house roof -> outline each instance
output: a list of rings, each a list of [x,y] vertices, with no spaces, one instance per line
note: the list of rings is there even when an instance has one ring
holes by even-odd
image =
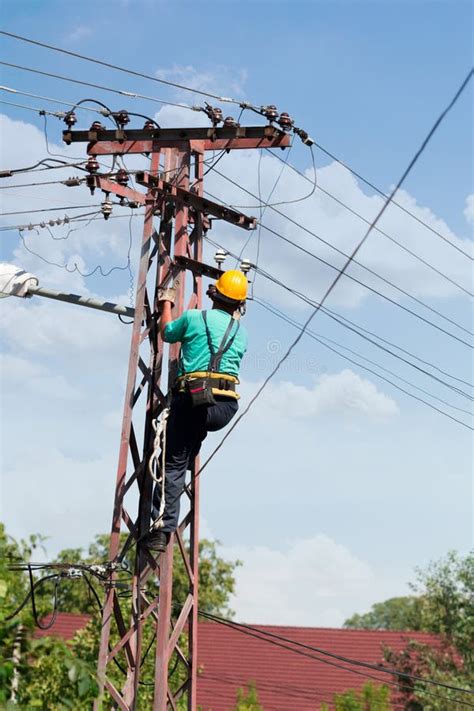
[[[85,627],[91,618],[89,614],[80,614],[60,612],[57,615],[55,622],[51,628],[47,630],[37,628],[34,633],[34,638],[39,638],[47,636],[54,636],[66,640],[72,639],[77,631]],[[44,626],[48,625],[52,618],[51,613],[41,619],[41,624]]]
[[[266,711],[319,711],[321,703],[332,701],[334,693],[340,693],[349,689],[360,689],[372,674],[374,683],[394,680],[391,676],[376,671],[350,665],[300,647],[301,655],[247,635],[234,628],[210,622],[200,622],[199,627],[198,660],[198,703],[204,711],[228,711],[236,704],[237,690],[252,682],[256,685],[259,701]],[[439,648],[439,639],[429,633],[396,631],[254,625],[254,629],[267,632],[342,656],[374,664],[383,663],[383,647],[389,647],[400,652],[410,639]],[[83,614],[59,613],[55,623],[50,630],[36,630],[35,637],[54,636],[67,640],[87,624],[91,616]],[[52,619],[49,615],[42,619],[43,625]]]
[[[227,711],[235,705],[238,687],[244,688],[249,681],[255,682],[259,700],[265,711],[317,711],[322,703],[331,701],[334,694],[351,689],[360,689],[370,675],[374,676],[373,682],[393,681],[393,677],[379,672],[352,666],[307,650],[302,650],[304,654],[313,655],[325,661],[316,660],[251,637],[233,628],[211,623],[201,623],[199,630],[198,658],[199,662],[198,693],[198,703],[204,711]],[[401,651],[411,639],[433,646],[439,646],[438,639],[427,633],[255,625],[256,629],[275,634],[343,656],[375,664],[383,662],[383,647],[388,646],[395,650]]]

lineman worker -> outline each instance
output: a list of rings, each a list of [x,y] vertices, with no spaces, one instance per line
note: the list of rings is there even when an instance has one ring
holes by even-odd
[[[181,343],[177,382],[173,389],[166,431],[165,476],[164,487],[165,497],[164,510],[160,517],[161,486],[157,484],[154,489],[152,515],[154,524],[144,540],[145,546],[154,551],[164,551],[170,537],[178,525],[180,498],[184,490],[186,472],[199,452],[202,443],[209,431],[218,431],[227,425],[237,412],[239,396],[236,391],[240,364],[247,347],[247,330],[240,324],[241,308],[246,300],[248,283],[243,271],[231,270],[221,275],[215,285],[209,287],[207,294],[213,303],[212,310],[206,311],[195,309],[185,311],[178,320],[172,320],[171,310],[175,295],[175,289],[162,289],[158,297],[162,305],[160,329],[163,340],[169,343]]]

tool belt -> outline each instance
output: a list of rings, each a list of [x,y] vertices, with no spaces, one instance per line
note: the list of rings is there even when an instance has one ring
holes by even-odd
[[[222,357],[229,349],[233,343],[239,329],[239,323],[231,316],[227,329],[217,350],[213,345],[205,310],[202,314],[206,331],[210,357],[208,370],[204,372],[198,372],[188,373],[178,378],[177,383],[177,391],[188,393],[193,407],[212,405],[216,403],[215,396],[223,396],[238,399],[235,386],[239,382],[236,377],[218,372]],[[235,332],[230,335],[235,324]]]
[[[176,391],[189,394],[192,400],[199,404],[205,404],[209,405],[215,403],[214,396],[222,396],[237,399],[240,397],[236,391],[236,386],[240,381],[234,376],[226,374],[207,372],[191,372],[183,375],[177,378],[176,385]]]

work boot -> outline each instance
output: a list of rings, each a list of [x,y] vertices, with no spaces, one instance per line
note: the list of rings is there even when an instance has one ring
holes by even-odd
[[[170,537],[169,533],[165,532],[161,530],[152,530],[144,537],[143,544],[149,549],[156,552],[165,552]]]

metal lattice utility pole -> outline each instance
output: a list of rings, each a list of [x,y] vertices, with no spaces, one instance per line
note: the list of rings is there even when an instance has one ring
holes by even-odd
[[[209,216],[226,221],[246,230],[255,228],[255,219],[203,198],[203,163],[206,151],[265,148],[290,146],[289,136],[272,125],[256,127],[241,127],[235,124],[217,128],[159,129],[148,122],[142,130],[125,130],[126,116],[119,130],[106,130],[96,121],[89,131],[72,131],[73,120],[63,135],[65,142],[88,142],[88,186],[120,197],[125,204],[144,206],[145,212],[119,454],[109,554],[110,572],[103,610],[98,669],[100,697],[93,708],[104,709],[104,691],[112,698],[112,707],[129,711],[136,709],[139,695],[140,669],[144,653],[144,636],[156,634],[153,711],[176,709],[178,699],[186,694],[188,710],[195,711],[197,702],[197,658],[199,502],[198,460],[194,464],[184,497],[187,501],[183,517],[165,552],[155,557],[139,541],[150,528],[153,480],[148,472],[148,463],[153,450],[154,435],[153,422],[166,405],[166,393],[175,376],[179,351],[179,344],[170,345],[166,362],[158,327],[160,315],[157,302],[157,289],[173,282],[177,292],[174,313],[176,318],[186,309],[201,308],[201,276],[217,277],[221,271],[202,263],[202,236],[210,226]],[[137,173],[135,179],[146,191],[128,188],[127,171],[119,171],[114,180],[98,174],[97,155],[149,154],[150,171]],[[187,596],[179,610],[173,600],[173,549],[179,550],[187,579]],[[134,558],[131,599],[123,600],[117,591],[117,572],[126,555]],[[114,681],[118,659],[125,673],[122,685]],[[169,679],[169,666],[171,658],[181,670]],[[121,526],[129,533],[125,545],[121,545]],[[159,216],[159,228],[154,227],[154,218]]]

